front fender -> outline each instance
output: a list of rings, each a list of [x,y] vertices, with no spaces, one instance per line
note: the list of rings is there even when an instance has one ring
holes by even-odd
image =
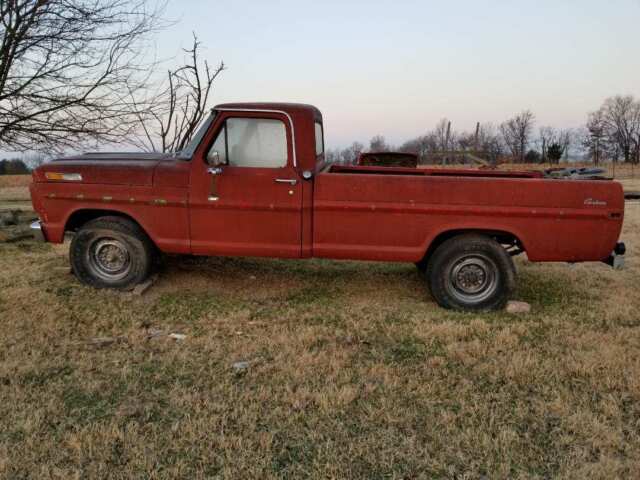
[[[32,191],[42,205],[39,212],[48,241],[60,244],[64,239],[65,232],[79,227],[79,220],[87,221],[102,215],[118,215],[125,216],[138,223],[160,250],[169,253],[190,254],[189,224],[187,197],[188,193],[186,188],[167,187],[159,188],[110,185],[101,186],[80,184],[76,185],[47,183],[36,184]]]

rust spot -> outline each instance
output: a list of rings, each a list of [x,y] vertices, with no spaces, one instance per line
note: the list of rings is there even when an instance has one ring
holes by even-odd
[[[103,196],[102,199],[103,201],[108,202],[112,201],[113,199],[113,197],[109,196]]]
[[[83,200],[85,198],[83,194],[78,194],[77,196],[76,194],[76,199]]]

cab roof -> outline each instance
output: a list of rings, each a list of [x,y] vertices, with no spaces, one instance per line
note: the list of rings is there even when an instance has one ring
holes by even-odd
[[[239,102],[235,103],[226,103],[217,105],[212,109],[217,110],[227,109],[256,110],[273,110],[282,111],[293,116],[297,114],[309,115],[310,113],[315,120],[322,121],[322,115],[319,109],[312,105],[299,103],[275,102]]]

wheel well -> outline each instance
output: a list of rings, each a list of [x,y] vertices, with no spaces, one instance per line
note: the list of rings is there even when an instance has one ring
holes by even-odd
[[[147,237],[157,252],[159,250],[155,242],[144,228],[136,219],[122,212],[113,210],[91,209],[81,209],[72,213],[65,224],[65,232],[75,232],[85,224],[88,222],[101,217],[119,217],[127,219],[136,224]]]
[[[525,250],[524,246],[518,237],[509,232],[497,230],[469,229],[460,229],[458,230],[452,230],[441,233],[433,239],[427,250],[423,259],[423,262],[428,260],[433,253],[441,244],[450,239],[457,236],[467,234],[475,234],[484,235],[492,238],[505,247],[506,250],[512,255],[516,255],[524,252]]]
[[[65,226],[65,232],[75,232],[85,224],[90,221],[101,217],[110,216],[115,216],[125,218],[135,223],[142,228],[136,220],[130,216],[119,211],[95,209],[81,209],[72,213],[67,220]]]

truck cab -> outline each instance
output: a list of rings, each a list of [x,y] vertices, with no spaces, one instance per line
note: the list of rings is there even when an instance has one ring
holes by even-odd
[[[313,178],[324,166],[324,145],[322,117],[317,109],[308,105],[226,104],[217,106],[203,135],[191,158],[189,204],[192,253],[206,255],[253,255],[295,258],[311,256],[311,214],[313,195]]]

